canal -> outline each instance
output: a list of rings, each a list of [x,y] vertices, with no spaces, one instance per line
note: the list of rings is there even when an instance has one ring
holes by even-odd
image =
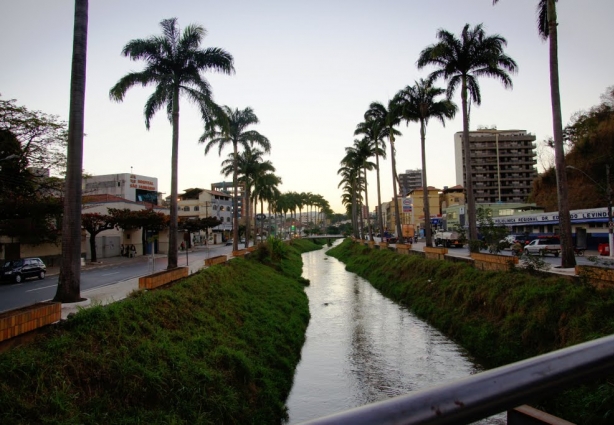
[[[480,370],[460,347],[400,305],[384,297],[364,279],[345,270],[345,265],[336,259],[325,255],[325,249],[303,254],[303,276],[311,281],[306,289],[311,316],[301,360],[296,371],[292,390],[287,401],[290,424],[295,424],[429,387],[473,374]],[[505,424],[505,413],[479,422],[483,424]]]

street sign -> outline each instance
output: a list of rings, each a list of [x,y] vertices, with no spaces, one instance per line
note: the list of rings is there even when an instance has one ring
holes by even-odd
[[[266,219],[266,215],[264,214],[256,214],[256,219],[258,220],[262,220]]]

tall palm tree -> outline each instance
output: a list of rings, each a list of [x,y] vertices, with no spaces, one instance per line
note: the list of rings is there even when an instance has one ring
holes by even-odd
[[[264,202],[267,202],[269,217],[273,210],[274,204],[281,192],[279,190],[278,186],[282,184],[282,178],[272,173],[275,171],[274,166],[272,172],[258,173],[255,178],[254,197],[260,200],[260,213],[264,214]]]
[[[88,31],[88,0],[75,0],[75,6],[70,101],[66,177],[63,209],[62,256],[58,285],[54,300],[67,303],[80,301],[81,222],[82,184],[82,170],[85,96],[87,39]]]
[[[368,120],[358,124],[353,135],[363,135],[371,144],[375,155],[377,195],[377,215],[379,231],[383,233],[384,228],[383,221],[383,217],[381,209],[381,196],[380,173],[379,156],[386,160],[386,155],[384,138],[387,137],[387,129],[381,125],[378,121]]]
[[[268,139],[255,130],[248,130],[247,127],[260,123],[252,109],[248,107],[242,110],[236,109],[232,110],[228,105],[221,108],[225,114],[219,116],[207,126],[204,133],[199,139],[199,143],[207,143],[205,147],[205,156],[214,146],[218,145],[218,153],[221,155],[222,150],[226,145],[231,144],[233,148],[233,184],[234,188],[233,205],[233,250],[238,250],[239,229],[238,214],[238,182],[237,169],[238,149],[239,145],[245,148],[249,148],[255,144],[263,148],[266,153],[270,153],[270,143]]]
[[[258,168],[265,163],[262,156],[265,153],[258,149],[246,146],[244,150],[238,153],[235,164],[235,158],[232,152],[227,160],[222,161],[222,174],[226,177],[234,173],[236,164],[237,179],[238,183],[242,185],[244,189],[244,194],[245,204],[242,213],[246,220],[246,236],[245,247],[249,247],[249,241],[251,230],[251,218],[252,214],[250,210],[251,206],[251,201],[252,189],[254,185],[254,175],[258,172]],[[269,167],[274,170],[270,161],[266,161]]]
[[[448,82],[447,95],[449,100],[460,85],[463,122],[463,138],[467,199],[467,211],[469,231],[469,238],[473,240],[477,239],[477,225],[475,203],[471,171],[471,159],[469,145],[469,118],[468,105],[470,101],[478,105],[482,104],[478,77],[491,77],[500,80],[506,88],[512,88],[512,81],[509,73],[516,73],[517,65],[515,61],[504,53],[504,48],[507,44],[507,40],[498,34],[487,36],[481,24],[471,27],[467,23],[462,30],[460,38],[445,30],[441,29],[437,32],[438,43],[426,47],[420,54],[417,63],[418,68],[422,68],[428,65],[433,65],[438,68],[430,74],[429,79],[433,81],[441,77]]]
[[[362,168],[364,181],[365,203],[367,214],[367,224],[370,241],[374,240],[369,214],[368,191],[367,171],[373,170],[377,165],[367,160],[376,154],[376,150],[380,156],[382,152],[381,148],[377,148],[377,144],[372,144],[368,138],[362,138],[364,139],[354,141],[354,147],[356,150],[360,160],[362,160]]]
[[[176,18],[161,20],[162,36],[153,36],[146,39],[134,39],[124,46],[122,54],[133,60],[144,60],[147,64],[143,71],[130,73],[121,78],[110,90],[110,99],[121,102],[129,88],[136,86],[155,85],[155,91],[147,100],[144,111],[146,127],[149,131],[151,118],[160,109],[165,108],[172,125],[171,184],[168,265],[169,269],[177,267],[178,259],[177,233],[178,227],[178,160],[180,96],[183,95],[198,106],[205,122],[210,122],[219,112],[219,107],[213,102],[210,85],[200,73],[210,70],[230,74],[234,73],[233,59],[230,54],[219,48],[200,49],[200,45],[207,31],[200,25],[187,25],[181,34]]]
[[[377,122],[386,132],[390,145],[392,172],[394,204],[396,213],[395,215],[396,233],[400,242],[404,242],[401,228],[397,187],[398,177],[396,169],[396,149],[394,145],[396,136],[402,135],[394,127],[400,124],[401,117],[398,106],[390,99],[387,109],[383,104],[376,102],[372,102],[369,108],[365,114],[365,120]],[[383,236],[384,229],[382,227],[381,231]]]
[[[434,118],[438,120],[445,126],[445,120],[454,118],[458,107],[448,99],[440,100],[435,100],[435,98],[445,93],[444,89],[438,88],[433,86],[430,80],[421,79],[412,86],[408,86],[404,89],[398,92],[395,98],[395,102],[399,105],[403,119],[407,121],[407,125],[411,121],[418,121],[420,125],[421,151],[422,167],[423,192],[425,224],[426,245],[432,247],[432,238],[430,222],[430,209],[428,191],[425,145],[426,135],[426,128],[430,118]]]
[[[553,119],[553,128],[555,159],[555,169],[557,181],[557,194],[559,213],[560,237],[562,249],[561,256],[561,267],[566,268],[574,267],[576,263],[573,247],[568,189],[563,141],[563,133],[558,64],[558,39],[556,3],[559,0],[538,0],[537,15],[538,32],[542,39],[549,41],[549,55],[551,102],[551,107]],[[493,0],[494,5],[500,0]]]

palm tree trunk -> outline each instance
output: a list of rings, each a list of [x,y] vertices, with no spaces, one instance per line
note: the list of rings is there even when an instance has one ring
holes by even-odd
[[[469,130],[468,97],[466,79],[464,76],[462,82],[461,94],[463,129],[463,141],[462,139],[464,153],[465,165],[466,195],[467,200],[466,207],[466,211],[467,223],[469,231],[469,240],[477,240],[477,226],[475,202],[472,179],[471,168],[471,158],[469,134]]]
[[[365,202],[367,213],[367,223],[370,241],[374,241],[373,233],[370,218],[369,212],[368,195],[368,187],[367,176],[367,172],[366,168],[363,168],[363,170],[365,178]]]
[[[558,42],[556,8],[554,0],[548,0],[547,4],[548,8],[549,43],[551,97],[553,121],[554,148],[555,152],[555,167],[557,182],[557,190],[559,214],[560,236],[562,252],[561,253],[561,268],[570,268],[575,266],[576,262],[573,248],[569,201],[568,197],[565,158],[563,146],[562,118],[559,83],[558,60]]]
[[[432,236],[430,218],[430,208],[428,188],[426,166],[425,141],[426,126],[424,120],[421,120],[421,141],[422,177],[424,189],[423,194],[424,209],[425,219],[425,224],[426,246],[432,247]]]
[[[398,194],[396,182],[397,181],[396,162],[395,157],[394,136],[390,136],[391,154],[392,169],[393,179],[393,193],[394,197],[393,202],[395,206],[395,214],[396,232],[398,239],[399,244],[404,242],[401,228],[399,207],[398,198]]]
[[[377,181],[377,195],[378,201],[377,208],[377,212],[379,224],[379,229],[380,235],[383,235],[384,229],[383,223],[383,219],[381,205],[382,205],[381,200],[380,176],[379,156],[376,153],[376,163],[377,171],[376,175]]]
[[[237,142],[233,141],[233,202],[233,251],[238,251],[239,228],[238,217],[238,190],[237,167],[238,149]]]
[[[171,193],[170,214],[169,237],[169,241],[168,262],[167,269],[172,269],[178,267],[178,243],[177,239],[178,227],[178,208],[177,204],[178,192],[178,155],[179,133],[179,87],[174,87],[173,99],[172,122],[173,132],[172,136],[171,175]]]
[[[67,169],[64,198],[62,228],[62,257],[57,290],[53,300],[63,302],[76,302],[81,300],[80,289],[81,241],[82,178],[83,145],[84,125],[84,113],[86,78],[88,19],[88,0],[75,0],[75,7],[73,45],[68,138],[67,155]]]
[[[356,183],[355,178],[352,185],[352,221],[354,237],[359,240],[358,228],[357,217],[357,206],[356,187]]]
[[[244,200],[244,204],[242,213],[245,220],[245,242],[244,246],[246,249],[249,245],[250,234],[251,228],[251,222],[250,213],[251,207],[250,192],[246,184]]]

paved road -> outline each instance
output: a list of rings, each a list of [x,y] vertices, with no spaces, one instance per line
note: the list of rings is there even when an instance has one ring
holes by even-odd
[[[167,266],[167,258],[165,254],[157,254],[153,262],[151,257],[141,256],[133,258],[120,257],[106,258],[97,263],[86,263],[81,272],[81,289],[82,293],[98,288],[150,274],[156,271],[164,270]],[[47,276],[44,280],[30,279],[18,284],[7,282],[0,283],[0,312],[17,308],[52,299],[56,295],[59,267],[49,267]],[[229,255],[232,251],[232,246],[218,245],[207,247],[198,247],[186,252],[179,252],[178,266],[197,263],[202,264],[206,257],[220,255]]]

